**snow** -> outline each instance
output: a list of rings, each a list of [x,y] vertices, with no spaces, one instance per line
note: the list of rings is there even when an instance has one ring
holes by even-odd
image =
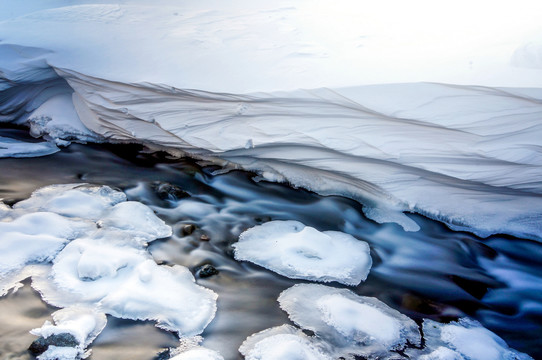
[[[332,360],[331,354],[326,354],[325,345],[307,336],[301,331],[290,325],[284,325],[273,328],[267,329],[252,335],[245,340],[239,348],[239,352],[244,356],[246,360],[271,360],[275,359],[318,360]]]
[[[170,358],[170,360],[224,360],[224,358],[217,352],[213,350],[207,349],[203,347],[196,347]]]
[[[321,338],[343,349],[355,348],[358,353],[369,354],[385,353],[390,350],[400,350],[406,346],[407,341],[412,344],[420,344],[421,339],[417,324],[411,319],[391,308],[375,298],[359,296],[348,290],[335,288],[314,284],[297,284],[281,293],[278,300],[282,309],[288,313],[290,319],[302,328],[313,331]]]
[[[44,156],[52,154],[60,150],[54,144],[47,142],[28,142],[22,141],[0,136],[0,158],[7,157],[31,157]]]
[[[220,1],[188,2],[136,0],[127,4],[110,1],[53,1],[45,3],[32,0],[19,7],[7,2],[0,4],[0,31],[5,49],[22,45],[43,50],[39,54],[19,62],[28,66],[36,58],[53,66],[127,83],[148,81],[188,89],[199,89],[217,92],[240,93],[397,82],[417,82],[422,81],[509,86],[540,86],[540,68],[527,68],[522,61],[513,66],[511,59],[516,49],[539,40],[539,22],[535,15],[542,10],[541,6],[528,0],[521,0],[514,6],[483,0],[475,3],[463,0],[438,6],[427,0],[417,0],[407,4],[393,0],[369,6],[353,0],[344,1],[341,7],[327,1],[316,4],[307,0],[287,0],[277,5],[259,1],[231,1],[226,4]]]
[[[74,348],[50,346],[54,348],[47,351],[38,358],[43,359],[55,359],[58,353],[62,353],[65,358],[72,359],[84,358],[88,356],[90,352],[84,349],[98,336],[105,326],[107,321],[105,315],[93,308],[87,308],[79,306],[75,306],[62,309],[57,311],[52,314],[55,325],[53,325],[47,320],[41,328],[37,328],[30,331],[33,335],[40,336],[46,339],[52,335],[69,334],[73,335],[79,345]]]
[[[188,269],[182,266],[158,266],[146,250],[147,243],[156,239],[171,236],[172,230],[151,209],[140,203],[126,200],[126,194],[106,186],[98,186],[86,184],[65,184],[49,186],[36,190],[30,198],[16,203],[11,209],[3,204],[0,225],[1,275],[2,295],[13,288],[17,289],[21,280],[31,275],[34,286],[45,301],[55,306],[68,308],[76,304],[121,318],[156,321],[158,327],[179,333],[180,337],[200,334],[215,315],[217,294],[195,284],[194,278]],[[66,323],[77,322],[80,315],[68,310],[55,314],[56,329],[63,328]],[[26,266],[26,265],[53,262],[50,268]],[[41,329],[46,335],[50,326]]]
[[[252,228],[242,233],[237,243],[233,244],[235,259],[249,261],[269,269],[289,278],[326,282],[334,281],[348,285],[357,285],[367,278],[372,262],[369,245],[345,233],[334,231],[326,231],[322,232],[296,221],[272,221]]]
[[[63,248],[66,243],[75,238],[85,231],[91,230],[92,226],[88,223],[84,222],[76,222],[54,213],[46,212],[38,212],[25,214],[12,220],[4,219],[0,223],[0,251],[2,260],[0,263],[0,276],[4,276],[22,269],[26,265],[30,263],[50,261]]]
[[[509,348],[503,340],[476,321],[468,318],[463,318],[458,321],[445,324],[441,324],[425,318],[423,328],[426,345],[426,351],[431,353],[424,355],[424,359],[443,359],[492,360],[513,359],[522,360],[533,359],[525,354],[521,353]],[[420,351],[415,351],[411,354],[416,357],[420,356]]]
[[[52,345],[48,347],[48,349],[37,357],[38,360],[75,360],[79,358],[81,354],[78,349],[70,347],[59,347]]]
[[[391,6],[401,12],[389,12],[389,5],[364,6],[354,0],[340,7],[324,3],[316,5],[304,0],[288,0],[279,7],[256,1],[183,3],[161,0],[159,6],[140,0],[127,4],[54,1],[46,5],[33,0],[15,8],[0,3],[5,11],[0,25],[3,41],[0,45],[0,88],[5,89],[6,99],[0,106],[0,121],[28,125],[33,133],[64,146],[75,138],[84,141],[137,142],[178,154],[229,162],[235,167],[256,171],[266,180],[282,181],[323,194],[351,197],[365,205],[364,213],[376,222],[396,222],[409,232],[420,228],[407,214],[412,211],[443,222],[455,230],[467,230],[483,237],[499,233],[540,240],[541,226],[537,219],[542,210],[541,157],[538,148],[542,132],[539,120],[542,108],[539,23],[532,5],[511,7],[487,2],[474,7],[472,2],[460,1],[442,11],[431,2],[416,0],[430,16],[398,1]],[[501,86],[532,86],[537,88],[505,88]],[[511,11],[522,22],[515,25]],[[487,16],[486,7],[492,7],[491,16]],[[484,30],[478,24],[484,18]],[[395,26],[384,26],[391,20]]]

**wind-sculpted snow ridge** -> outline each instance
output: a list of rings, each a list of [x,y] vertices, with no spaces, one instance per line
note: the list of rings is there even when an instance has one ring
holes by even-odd
[[[37,190],[30,197],[15,204],[12,208],[0,203],[0,264],[0,296],[12,289],[17,290],[25,278],[32,277],[32,285],[47,303],[66,309],[53,314],[56,325],[47,324],[33,332],[47,340],[50,336],[66,334],[74,338],[75,344],[57,347],[53,341],[39,359],[79,359],[89,354],[85,349],[106,324],[99,319],[102,312],[121,318],[156,321],[158,327],[175,332],[182,338],[200,334],[215,316],[217,295],[212,291],[197,285],[190,271],[182,266],[158,266],[146,249],[147,243],[173,234],[171,228],[155,215],[151,209],[140,203],[126,200],[126,194],[108,187],[83,184],[51,185]]]

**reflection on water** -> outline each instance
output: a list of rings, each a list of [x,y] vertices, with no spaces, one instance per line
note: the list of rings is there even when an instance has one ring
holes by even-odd
[[[88,182],[119,187],[125,191],[130,199],[140,201],[152,207],[160,217],[173,227],[174,233],[170,238],[153,242],[148,248],[157,262],[184,265],[193,271],[198,282],[219,294],[217,316],[203,334],[205,346],[220,351],[226,359],[241,358],[236,349],[249,334],[288,322],[286,314],[280,309],[276,300],[281,291],[300,281],[284,278],[253,264],[234,262],[230,246],[245,229],[270,220],[297,220],[320,230],[337,230],[346,232],[369,243],[374,264],[367,281],[353,289],[359,295],[374,296],[416,320],[427,318],[444,321],[467,315],[474,317],[506,340],[510,346],[537,358],[542,356],[542,341],[538,338],[542,330],[542,245],[532,241],[496,236],[483,240],[467,233],[453,232],[441,224],[416,215],[411,215],[422,228],[420,232],[405,232],[395,224],[377,224],[363,217],[360,204],[340,197],[324,197],[285,185],[253,181],[253,174],[236,171],[214,176],[215,167],[201,167],[189,159],[177,160],[168,159],[162,154],[144,154],[135,146],[72,145],[59,153],[41,158],[17,159],[0,159],[0,197],[10,204],[25,198],[38,187],[59,183]],[[175,336],[157,329],[150,323],[120,320],[109,317],[107,327],[93,345],[93,359],[150,359],[165,347],[178,345]],[[25,350],[33,339],[27,330],[40,326],[55,309],[42,303],[29,286],[0,300],[0,358],[31,359]],[[205,264],[212,264],[220,273],[204,278],[198,276],[198,269]],[[22,131],[3,129],[0,136],[23,137]],[[177,186],[191,196],[178,191]]]

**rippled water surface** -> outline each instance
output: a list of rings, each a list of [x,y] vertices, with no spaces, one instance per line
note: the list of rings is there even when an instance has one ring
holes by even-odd
[[[375,297],[416,320],[424,318],[446,321],[465,315],[471,316],[505,339],[510,346],[538,358],[542,358],[542,244],[533,241],[496,236],[483,240],[467,233],[453,232],[441,224],[416,215],[410,215],[421,227],[420,232],[406,232],[394,224],[377,224],[363,217],[360,204],[341,197],[323,197],[301,189],[255,180],[254,174],[237,171],[222,174],[216,166],[204,166],[189,159],[169,159],[163,154],[145,154],[139,147],[127,145],[72,145],[58,153],[42,158],[0,159],[0,196],[8,205],[28,197],[33,190],[49,184],[84,182],[113,186],[123,189],[131,200],[140,201],[148,205],[173,228],[173,236],[152,243],[148,248],[157,262],[187,266],[193,271],[199,284],[212,289],[219,294],[217,315],[202,335],[206,347],[219,350],[226,359],[240,359],[237,349],[246,337],[258,331],[288,322],[287,315],[280,309],[276,300],[281,291],[301,281],[284,278],[253,264],[237,262],[233,259],[231,245],[243,230],[270,220],[297,220],[321,230],[337,230],[349,233],[369,243],[374,264],[367,281],[352,289],[358,294]],[[55,309],[43,303],[27,282],[18,292],[0,299],[0,359],[32,359],[26,349],[35,338],[27,332],[43,323]],[[157,329],[149,322],[121,320],[108,316],[108,325],[92,346],[92,359],[152,359],[164,348],[178,346],[175,335]],[[211,264],[220,272],[203,279],[198,271],[203,264]],[[15,129],[2,129],[0,135],[23,138],[25,132]],[[185,193],[161,193],[165,183],[181,188]]]

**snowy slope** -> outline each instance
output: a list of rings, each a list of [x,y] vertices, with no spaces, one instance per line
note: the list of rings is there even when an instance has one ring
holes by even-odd
[[[532,1],[521,1],[512,7],[485,1],[476,3],[458,2],[439,8],[427,1],[415,1],[406,6],[395,0],[368,8],[356,2],[345,2],[342,8],[328,2],[286,1],[279,7],[263,2],[180,2],[160,1],[157,6],[141,0],[124,4],[84,1],[74,5],[64,1],[14,3],[1,1],[0,44],[0,121],[29,125],[35,134],[63,145],[72,140],[142,142],[157,147],[180,150],[197,157],[211,158],[260,173],[267,180],[284,181],[325,194],[338,194],[362,201],[367,216],[379,222],[397,222],[408,230],[418,230],[418,225],[403,212],[418,212],[459,229],[466,229],[483,236],[498,232],[536,239],[541,239],[542,189],[542,99],[541,28],[536,16],[542,5]],[[480,86],[442,85],[434,82],[486,85]],[[425,83],[366,85],[405,81]]]

